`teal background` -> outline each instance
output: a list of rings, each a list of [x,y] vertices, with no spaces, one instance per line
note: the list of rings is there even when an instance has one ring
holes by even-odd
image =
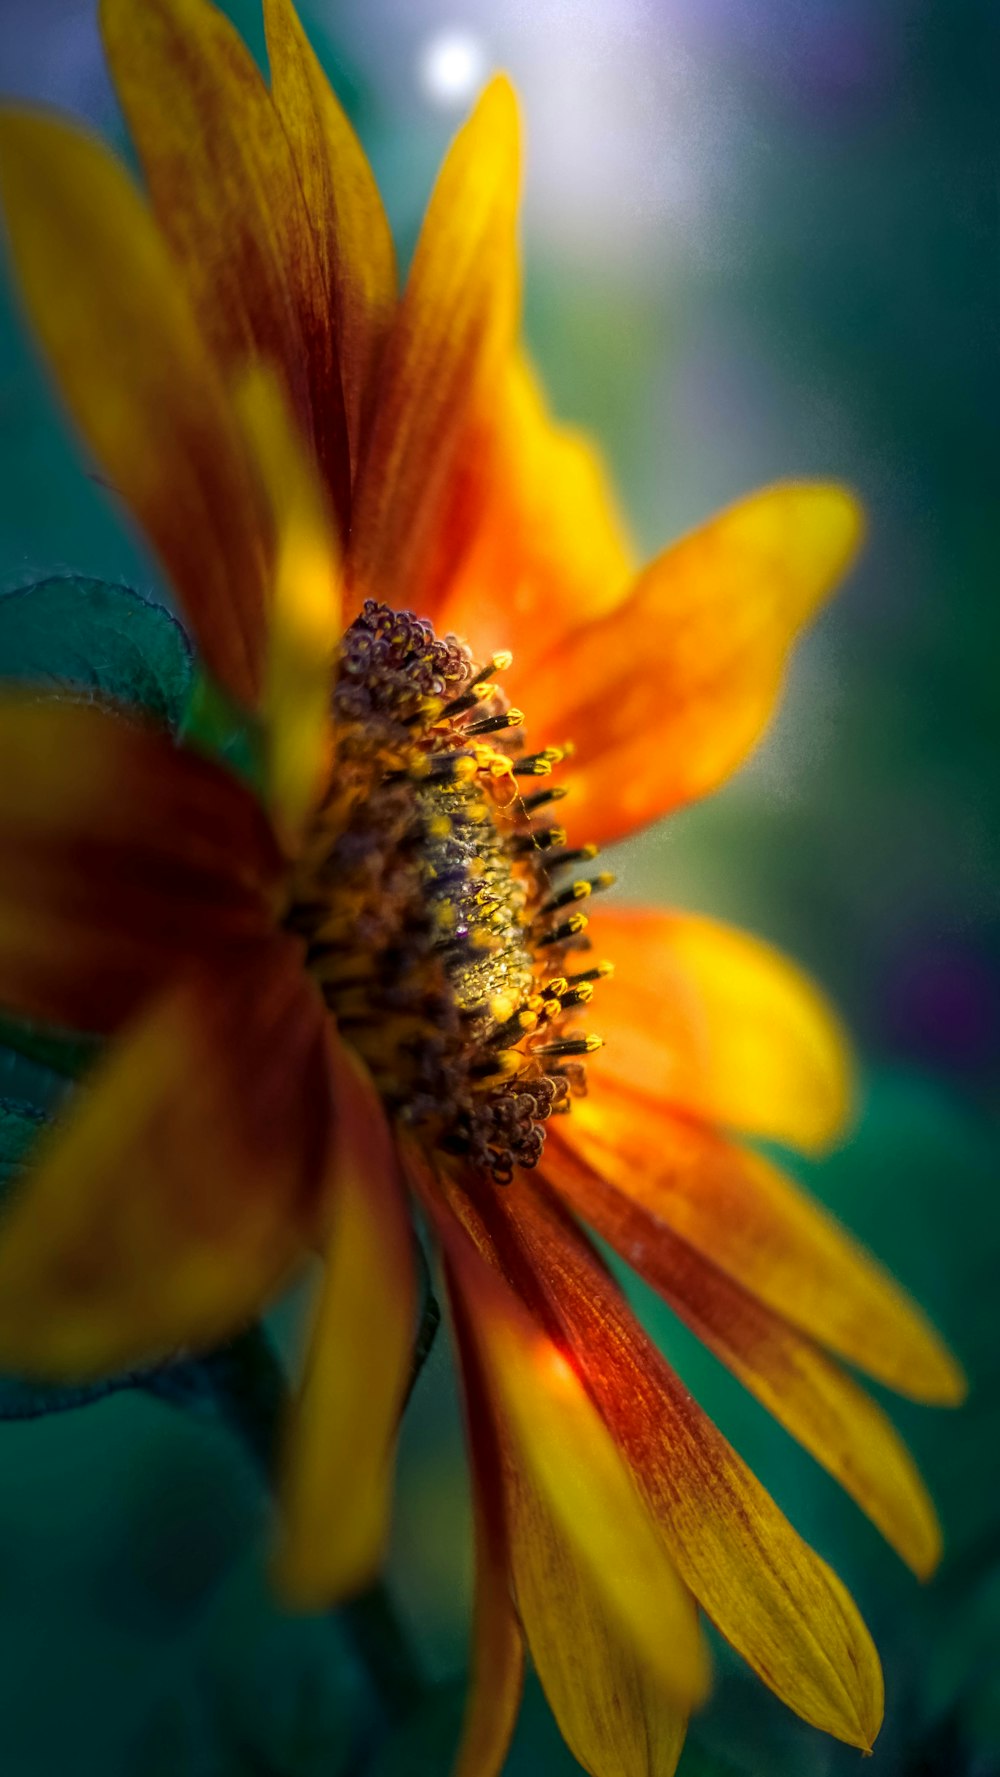
[[[653,1300],[639,1304],[686,1380],[858,1598],[885,1656],[889,1709],[872,1776],[986,1777],[1000,1769],[1000,1385],[995,1306],[1000,1244],[996,1130],[1000,1005],[996,848],[1000,797],[996,739],[997,228],[995,115],[999,14],[989,0],[587,0],[445,4],[437,0],[314,0],[302,12],[369,149],[405,254],[442,150],[462,111],[429,97],[419,72],[436,33],[459,24],[512,73],[524,97],[529,149],[525,222],[527,331],[560,412],[600,435],[645,553],[749,487],[789,474],[838,475],[865,498],[872,531],[863,564],[798,652],[780,716],[756,758],[721,794],[623,849],[617,863],[626,891],[720,914],[773,939],[808,964],[838,999],[858,1037],[864,1073],[860,1123],[842,1153],[798,1173],[883,1256],[934,1314],[974,1376],[971,1403],[956,1415],[893,1408],[918,1451],[945,1520],[948,1557],[934,1583],[919,1588],[846,1499]],[[122,1394],[71,1414],[0,1426],[0,1770],[8,1777],[338,1773],[368,1705],[362,1678],[333,1624],[281,1616],[265,1585],[267,1509],[254,1473],[229,1437],[142,1395]],[[377,1777],[444,1773],[465,1655],[470,1550],[462,1452],[445,1341],[439,1341],[407,1417],[391,1579],[436,1690],[421,1715],[377,1755]],[[0,290],[0,590],[66,570],[157,591],[154,568],[87,475],[31,351],[5,279]],[[802,1728],[720,1648],[718,1686],[681,1762],[682,1777],[799,1777],[856,1770],[857,1756]],[[0,15],[0,85],[81,112],[111,137],[119,130],[88,2],[5,0]],[[513,1777],[576,1769],[532,1690],[508,1767]],[[227,7],[259,48],[255,7]]]

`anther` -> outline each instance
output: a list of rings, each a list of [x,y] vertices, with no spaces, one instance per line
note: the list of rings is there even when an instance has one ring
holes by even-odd
[[[551,802],[563,799],[569,794],[568,786],[556,784],[530,794],[522,799],[521,806],[524,813],[529,816],[541,809]]]
[[[593,842],[574,848],[567,848],[554,854],[547,862],[549,870],[557,870],[579,862],[590,862],[598,856],[599,848]]]
[[[513,708],[501,714],[485,718],[468,725],[465,731],[469,736],[480,736],[518,727],[524,723],[524,713]]]
[[[514,762],[513,771],[516,776],[548,776],[554,767],[560,763],[565,756],[564,749],[556,747],[550,747]]]
[[[542,905],[539,911],[543,917],[588,897],[592,894],[595,884],[587,879],[577,879],[562,890],[548,898]],[[597,886],[601,886],[599,879],[595,879]]]
[[[479,685],[494,673],[508,670],[513,662],[513,653],[507,650],[501,650],[493,653],[489,662],[476,675],[472,681],[473,686]]]
[[[559,995],[559,1002],[563,1010],[567,1010],[573,1007],[590,1003],[593,997],[594,988],[592,983],[582,982]]]
[[[568,976],[567,980],[570,985],[579,985],[609,978],[614,972],[614,964],[608,960],[602,962],[584,971],[580,971]]]
[[[569,918],[551,931],[536,938],[535,943],[538,948],[551,947],[578,937],[585,931],[588,923],[587,917],[581,913],[572,913]]]
[[[580,1056],[597,1052],[603,1045],[603,1039],[595,1034],[586,1036],[562,1038],[549,1042],[536,1045],[532,1050],[532,1055],[560,1057]]]
[[[526,833],[517,835],[512,842],[512,850],[520,856],[538,851],[548,851],[555,846],[562,846],[566,838],[566,829],[558,825],[545,829],[533,829]]]

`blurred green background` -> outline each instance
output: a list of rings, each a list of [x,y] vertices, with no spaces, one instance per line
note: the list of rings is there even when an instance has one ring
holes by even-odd
[[[525,221],[527,333],[560,412],[601,436],[641,547],[649,552],[741,491],[782,475],[838,475],[856,486],[871,512],[871,543],[851,583],[798,653],[780,718],[757,757],[722,794],[625,849],[617,863],[627,892],[714,912],[770,937],[807,963],[837,997],[859,1038],[865,1082],[859,1127],[841,1154],[807,1170],[809,1184],[886,1259],[936,1316],[975,1378],[971,1404],[955,1416],[892,1409],[918,1451],[944,1516],[949,1555],[937,1580],[919,1589],[845,1498],[653,1301],[639,1303],[686,1380],[857,1596],[884,1654],[890,1705],[873,1776],[985,1777],[1000,1770],[1000,1377],[995,1308],[1000,1249],[995,1092],[1000,1056],[996,533],[998,443],[996,78],[1000,60],[1000,8],[986,0],[306,0],[302,14],[371,155],[405,256],[444,145],[489,66],[506,65],[523,93],[529,144]],[[361,1675],[331,1623],[281,1617],[267,1598],[266,1506],[251,1470],[225,1435],[131,1393],[74,1413],[0,1427],[0,1768],[6,1777],[150,1777],[338,1773],[365,1700]],[[471,1560],[461,1443],[444,1340],[420,1382],[406,1426],[391,1579],[436,1689],[419,1719],[379,1754],[378,1777],[443,1774],[460,1702]],[[0,590],[68,570],[155,590],[154,570],[85,473],[31,352],[5,280],[0,293]],[[682,1777],[798,1777],[855,1770],[857,1756],[802,1728],[720,1649],[718,1686],[682,1760]],[[89,0],[2,0],[0,86],[68,108],[120,136]],[[513,1777],[576,1769],[532,1690],[508,1768]],[[257,6],[235,2],[227,8],[259,49]]]

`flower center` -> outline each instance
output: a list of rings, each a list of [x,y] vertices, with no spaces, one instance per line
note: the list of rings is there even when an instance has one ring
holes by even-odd
[[[451,635],[438,639],[428,623],[369,600],[343,638],[334,698],[338,751],[331,781],[299,862],[288,924],[307,941],[307,962],[343,1035],[364,1059],[391,1114],[443,1150],[463,1155],[506,1184],[517,1166],[537,1165],[544,1143],[544,1123],[585,1089],[582,1059],[601,1045],[575,1023],[608,963],[566,973],[571,953],[590,949],[580,901],[613,881],[610,875],[573,879],[572,867],[597,855],[595,846],[572,849],[547,812],[566,792],[549,781],[566,748],[526,752],[520,712],[509,707],[492,679],[511,659],[499,654],[479,670],[467,646]]]

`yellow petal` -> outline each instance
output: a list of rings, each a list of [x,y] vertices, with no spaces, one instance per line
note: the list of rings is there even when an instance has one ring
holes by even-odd
[[[517,1272],[519,1289],[532,1286],[569,1363],[577,1368],[629,1468],[681,1578],[723,1634],[776,1693],[804,1719],[848,1743],[868,1748],[879,1728],[883,1702],[880,1663],[867,1631],[845,1588],[821,1559],[800,1539],[764,1489],[690,1397],[636,1322],[598,1256],[561,1210],[528,1179],[498,1201],[484,1200],[484,1215],[499,1264],[510,1274]]]
[[[771,1163],[726,1141],[713,1132],[604,1081],[599,1096],[576,1103],[568,1135],[574,1149],[599,1173],[746,1289],[796,1326],[873,1377],[911,1398],[952,1405],[963,1397],[965,1384],[959,1367],[919,1309],[877,1264],[836,1222]]]
[[[362,149],[307,39],[290,0],[263,0],[274,101],[292,148],[316,239],[329,311],[333,318],[338,360],[349,433],[352,466],[356,468],[372,403],[376,373],[396,302],[396,270],[392,237],[374,178]]]
[[[10,110],[0,114],[0,193],[6,213],[15,269],[28,309],[69,409],[116,491],[123,497],[164,563],[209,669],[235,697],[252,704],[259,689],[267,570],[267,531],[224,389],[183,292],[170,254],[126,173],[103,146],[75,127],[46,115]]]
[[[774,708],[788,652],[801,629],[846,571],[856,552],[861,531],[860,509],[848,491],[832,485],[786,484],[747,497],[662,553],[639,577],[630,593],[605,619],[587,626],[556,655],[549,655],[519,692],[536,722],[543,716],[550,731],[575,741],[574,791],[567,817],[574,833],[606,843],[717,787],[739,765],[758,739]]]
[[[504,683],[516,700],[534,668],[549,655],[557,657],[583,624],[602,618],[627,591],[633,570],[631,550],[604,465],[586,435],[552,421],[533,371],[522,353],[516,352],[496,385],[486,392],[461,453],[484,484],[473,507],[470,541],[464,551],[443,550],[438,578],[444,597],[428,611],[440,632],[451,630],[469,640],[478,659],[486,661],[496,650],[514,649],[514,664]],[[445,525],[446,545],[459,526]]]
[[[302,1606],[320,1608],[359,1591],[373,1578],[383,1555],[390,1517],[395,1439],[411,1365],[415,1308],[411,1234],[389,1128],[372,1083],[351,1052],[337,1041],[333,1053],[337,1121],[329,1187],[331,1217],[323,1289],[311,1338],[307,1369],[291,1425],[284,1492],[286,1531],[278,1556],[278,1579],[291,1600]]]
[[[579,1162],[562,1143],[551,1142],[546,1149],[546,1176],[580,1215],[661,1294],[702,1340],[845,1488],[917,1574],[926,1578],[940,1558],[941,1538],[934,1510],[911,1456],[884,1413],[846,1374],[796,1329],[745,1291],[638,1205]]]
[[[195,973],[154,1003],[108,1055],[45,1142],[0,1227],[0,1364],[4,1369],[55,1379],[89,1376],[164,1357],[181,1347],[215,1344],[265,1308],[305,1248],[329,1126],[329,1103],[323,1066],[323,1007],[299,971],[296,947],[281,941],[254,954],[242,968]]]
[[[588,1641],[586,1626],[578,1620],[573,1630],[583,1683],[594,1682],[590,1668],[611,1636],[624,1642],[653,1685],[682,1711],[704,1696],[708,1679],[707,1660],[691,1599],[679,1581],[610,1436],[596,1412],[572,1357],[559,1347],[490,1268],[458,1226],[455,1216],[488,1248],[482,1226],[464,1193],[451,1189],[446,1203],[429,1194],[427,1200],[448,1256],[452,1289],[460,1293],[465,1316],[504,1427],[510,1465],[525,1477],[517,1530],[525,1560],[536,1574],[550,1557],[550,1533],[567,1552],[556,1565],[582,1571],[580,1598],[589,1592],[594,1602],[593,1638]],[[531,1499],[540,1503],[536,1513],[528,1509]]]
[[[426,609],[428,568],[440,548],[439,521],[452,502],[454,477],[463,474],[460,448],[484,392],[494,386],[512,345],[518,298],[518,274],[515,236],[519,152],[516,102],[508,81],[499,76],[490,83],[447,154],[430,201],[405,290],[383,357],[375,416],[356,491],[349,561],[352,598],[357,606],[367,596],[380,598],[395,608]]]
[[[342,600],[339,553],[322,492],[276,382],[264,371],[253,373],[240,389],[238,405],[273,521],[276,552],[262,711],[266,748],[266,797],[281,830],[294,838],[299,834],[331,769],[333,753],[331,690],[339,638]]]
[[[828,1146],[842,1130],[850,1113],[853,1068],[847,1036],[831,1007],[807,976],[771,946],[718,922],[685,913],[615,907],[594,912],[588,932],[599,954],[615,961],[615,975],[601,986],[597,1015],[606,1046],[595,1059],[595,1080],[606,1075],[694,1115],[814,1153]]]
[[[326,286],[292,151],[260,72],[231,21],[205,0],[101,0],[101,16],[108,58],[118,94],[147,178],[153,208],[185,279],[201,326],[226,375],[243,370],[249,361],[263,360],[280,376],[294,411],[316,449],[336,507],[346,521],[349,475],[345,421]]]
[[[516,1722],[522,1692],[524,1657],[522,1636],[511,1593],[509,1544],[503,1495],[503,1455],[488,1396],[487,1384],[459,1290],[452,1293],[450,1306],[460,1362],[466,1435],[471,1470],[475,1527],[475,1584],[469,1690],[460,1746],[452,1777],[495,1777],[502,1770]]]

